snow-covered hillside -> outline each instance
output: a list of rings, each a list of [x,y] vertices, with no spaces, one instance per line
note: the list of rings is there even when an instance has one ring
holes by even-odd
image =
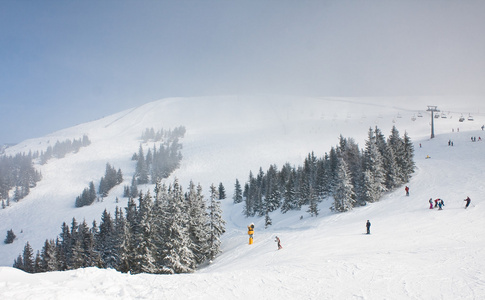
[[[93,144],[75,153],[38,167],[44,177],[25,199],[0,211],[0,234],[12,228],[18,239],[11,245],[0,244],[0,266],[10,266],[27,241],[38,251],[46,238],[53,238],[59,233],[61,223],[73,219],[99,220],[102,211],[127,204],[122,195],[124,184],[129,185],[135,168],[130,156],[138,150],[144,128],[167,129],[182,125],[186,127],[182,165],[169,180],[176,176],[185,188],[191,179],[202,184],[207,195],[210,184],[222,182],[231,198],[236,177],[244,183],[250,171],[266,170],[270,164],[283,165],[286,161],[299,166],[311,150],[319,157],[337,143],[339,134],[354,138],[362,148],[369,127],[378,126],[387,136],[394,124],[402,134],[407,131],[415,145],[417,171],[410,183],[411,195],[405,198],[403,189],[388,194],[379,202],[341,214],[331,214],[326,202],[319,204],[322,214],[312,219],[304,210],[280,215],[279,211],[272,213],[273,225],[265,230],[262,218],[247,219],[242,216],[241,204],[234,206],[231,199],[224,201],[224,215],[227,222],[227,233],[223,236],[222,253],[212,264],[192,274],[170,276],[121,274],[111,270],[88,269],[30,275],[9,267],[0,267],[0,299],[61,299],[65,298],[116,299],[158,299],[162,298],[231,299],[261,298],[270,299],[409,299],[476,299],[485,297],[485,207],[482,203],[485,189],[481,183],[485,174],[485,141],[471,142],[470,136],[485,138],[485,132],[480,130],[485,118],[476,108],[451,99],[362,99],[308,98],[265,96],[227,96],[221,97],[165,99],[95,121],[57,132],[45,137],[30,140],[6,149],[6,154],[42,150],[59,140],[79,138],[86,133]],[[107,162],[123,171],[126,182],[111,191],[107,198],[88,207],[74,208],[74,200],[91,181],[98,183]],[[447,117],[435,119],[435,139],[430,140],[430,118],[425,105],[437,105]],[[441,211],[427,209],[430,197],[444,199],[446,207]],[[246,225],[252,222],[256,224],[255,245],[247,245]],[[363,235],[367,218],[372,222],[372,236]],[[275,235],[280,235],[284,248],[276,252]],[[471,207],[465,211],[463,199],[468,195],[472,200]],[[467,118],[472,113],[474,121],[457,121],[462,114]],[[154,147],[152,142],[143,147]]]

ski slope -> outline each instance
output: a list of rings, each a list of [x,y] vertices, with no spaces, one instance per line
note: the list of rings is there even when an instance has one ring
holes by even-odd
[[[51,136],[25,142],[6,150],[11,152],[44,147],[48,139],[76,138],[86,132],[93,145],[63,159],[40,166],[44,178],[26,199],[0,212],[0,233],[12,228],[19,238],[12,245],[0,245],[0,299],[291,299],[480,299],[485,297],[485,213],[484,200],[485,141],[471,142],[470,136],[485,138],[485,132],[480,130],[485,118],[474,112],[475,121],[459,123],[457,118],[465,111],[449,113],[446,119],[436,119],[436,139],[429,139],[429,115],[424,113],[422,100],[399,102],[400,106],[382,104],[382,99],[301,99],[264,96],[243,98],[231,96],[225,97],[163,100],[55,133]],[[59,233],[61,223],[75,216],[79,220],[99,219],[102,210],[125,205],[125,199],[116,205],[114,198],[122,193],[122,186],[101,202],[78,210],[73,207],[74,199],[91,180],[100,180],[108,157],[113,166],[123,170],[127,182],[131,180],[135,164],[128,159],[140,147],[137,138],[145,127],[172,127],[186,125],[182,166],[168,182],[176,176],[185,187],[190,179],[201,183],[206,193],[211,183],[223,182],[230,197],[236,177],[243,183],[251,170],[255,172],[274,163],[280,166],[286,161],[299,166],[310,150],[320,157],[338,142],[338,136],[353,137],[362,146],[369,127],[377,126],[387,135],[394,124],[402,134],[407,130],[415,145],[416,173],[409,184],[411,196],[405,197],[404,188],[385,195],[381,201],[343,214],[333,214],[328,209],[330,202],[320,203],[320,215],[316,218],[309,217],[305,208],[282,215],[277,211],[271,214],[273,225],[264,230],[264,218],[243,218],[241,204],[233,205],[230,198],[222,203],[227,224],[222,246],[223,253],[212,262],[195,273],[170,276],[141,274],[131,275],[93,268],[42,274],[27,274],[9,267],[28,240],[39,251],[45,238],[52,238]],[[428,198],[442,198],[446,204],[443,210],[429,209]],[[255,222],[255,243],[249,246],[246,225]],[[371,235],[365,235],[365,223],[368,218],[372,222]],[[274,239],[276,235],[281,238],[283,249],[278,251]],[[465,211],[463,198],[472,198],[471,206]],[[425,117],[411,120],[420,110]],[[444,101],[450,111],[456,108]],[[455,146],[447,146],[450,139]]]

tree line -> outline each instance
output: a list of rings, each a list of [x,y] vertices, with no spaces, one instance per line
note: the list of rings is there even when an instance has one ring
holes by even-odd
[[[210,197],[208,201],[203,198],[201,185],[196,186],[191,182],[185,194],[176,178],[168,187],[159,180],[156,182],[154,198],[148,193],[139,193],[138,206],[132,197],[124,210],[116,208],[114,218],[105,210],[101,217],[101,221],[98,228],[95,220],[90,228],[85,221],[80,224],[73,218],[70,228],[65,222],[61,227],[61,232],[56,240],[46,240],[42,249],[34,256],[34,251],[27,241],[23,251],[14,262],[14,267],[30,273],[75,269],[85,267],[112,268],[122,272],[135,274],[140,273],[168,274],[193,272],[200,265],[215,258],[220,251],[220,237],[225,231],[225,222],[222,218],[218,190],[213,184],[210,188]]]
[[[184,126],[180,126],[173,129],[174,130],[171,129],[167,130],[161,129],[155,132],[154,128],[146,128],[143,133],[142,132],[141,138],[145,143],[151,140],[155,142],[162,141],[170,142],[175,139],[178,138],[183,138],[186,132],[186,128]]]
[[[93,181],[90,182],[88,187],[84,189],[80,196],[76,197],[75,204],[76,207],[79,207],[91,205],[97,198],[97,193],[102,197],[107,197],[110,190],[117,185],[121,184],[123,181],[123,175],[121,169],[118,169],[118,171],[107,162],[106,167],[105,175],[100,179],[99,187],[97,192]]]
[[[83,135],[83,137],[79,139],[75,139],[71,140],[67,139],[62,142],[57,141],[54,146],[48,146],[48,148],[40,153],[40,164],[45,164],[49,159],[54,158],[63,158],[66,154],[71,153],[75,153],[79,151],[81,147],[88,147],[91,143],[87,135]]]
[[[135,173],[133,176],[131,186],[125,186],[124,191],[124,197],[135,197],[138,193],[137,186],[141,184],[148,184],[150,183],[155,184],[158,179],[164,179],[169,177],[171,173],[179,167],[182,159],[181,149],[183,148],[177,137],[170,142],[160,144],[158,150],[154,144],[153,149],[149,148],[145,156],[142,145],[140,145],[138,153],[133,154],[132,158],[136,163]]]
[[[37,182],[41,180],[42,176],[41,173],[36,170],[33,165],[33,155],[30,151],[29,154],[17,154],[14,156],[7,156],[5,155],[0,157],[0,198],[2,201],[2,208],[5,208],[10,205],[10,192],[12,188],[14,190],[13,200],[17,202],[29,194],[31,188],[35,187]]]
[[[246,217],[256,216],[265,216],[267,226],[271,225],[270,212],[280,209],[282,213],[292,210],[300,210],[303,206],[308,205],[308,212],[313,216],[317,216],[319,212],[318,204],[325,199],[332,198],[333,202],[331,209],[338,212],[342,212],[350,210],[356,206],[378,201],[385,192],[390,191],[408,182],[415,170],[414,157],[414,147],[406,132],[402,138],[394,125],[387,140],[379,128],[369,129],[368,136],[365,142],[365,148],[361,150],[352,138],[344,138],[341,134],[338,144],[322,157],[318,158],[313,152],[306,157],[302,166],[295,167],[287,163],[279,171],[276,165],[271,165],[265,174],[260,167],[259,171],[255,176],[251,170],[248,179],[243,188],[237,178],[233,197],[234,203],[244,202],[243,211]]]

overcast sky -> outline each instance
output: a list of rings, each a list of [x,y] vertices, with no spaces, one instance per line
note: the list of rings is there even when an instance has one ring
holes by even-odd
[[[456,0],[356,1],[337,0],[291,1],[278,0],[132,1],[118,0],[48,1],[28,1],[0,0],[0,143],[15,143],[108,115],[149,102],[168,97],[232,94],[281,94],[311,96],[354,96],[485,95],[485,1]]]

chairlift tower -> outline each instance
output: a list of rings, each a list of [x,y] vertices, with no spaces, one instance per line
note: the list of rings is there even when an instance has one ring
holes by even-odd
[[[439,112],[441,111],[437,109],[437,106],[428,106],[427,112],[428,111],[432,112],[431,113],[431,138],[434,138],[434,114],[435,112]]]

